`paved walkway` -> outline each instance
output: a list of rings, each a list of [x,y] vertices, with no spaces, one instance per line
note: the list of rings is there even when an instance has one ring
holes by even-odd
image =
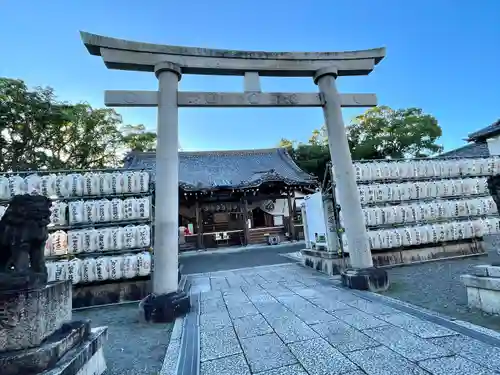
[[[287,264],[195,275],[190,277],[194,308],[184,321],[178,374],[227,375],[321,375],[325,374],[372,375],[432,374],[437,375],[473,375],[500,374],[500,334],[459,321],[452,321],[407,304],[371,293],[343,289],[332,279],[295,264]]]

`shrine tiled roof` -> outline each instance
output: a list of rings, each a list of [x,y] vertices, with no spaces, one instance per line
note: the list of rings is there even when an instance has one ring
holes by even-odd
[[[484,140],[498,135],[500,134],[500,119],[499,119],[492,124],[484,128],[470,134],[469,135],[467,140],[470,141]]]
[[[317,179],[305,172],[298,167],[285,149],[279,148],[271,149],[226,151],[179,152],[179,184],[183,189],[192,191],[211,190],[223,188],[246,188],[257,187],[267,182],[281,182],[291,185],[317,185]],[[131,152],[125,157],[124,168],[142,168],[150,170],[154,173],[156,164],[155,152]]]
[[[488,146],[486,142],[479,142],[477,143],[471,143],[453,150],[443,153],[437,156],[438,158],[443,157],[486,157],[490,156]]]

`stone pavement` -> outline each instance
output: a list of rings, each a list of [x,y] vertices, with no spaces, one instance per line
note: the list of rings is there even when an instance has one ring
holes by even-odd
[[[463,322],[450,320],[396,300],[366,292],[353,291],[341,288],[338,281],[296,264],[286,264],[194,275],[190,276],[194,310],[184,319],[177,374],[228,375],[308,375],[336,374],[357,375],[404,375],[408,374],[461,375],[500,374],[500,334]]]

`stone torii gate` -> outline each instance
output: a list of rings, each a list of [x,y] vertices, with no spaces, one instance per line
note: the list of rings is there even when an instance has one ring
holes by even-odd
[[[349,245],[351,266],[353,270],[345,273],[343,279],[346,285],[357,288],[366,288],[381,278],[388,282],[385,272],[373,268],[372,260],[350,153],[341,111],[341,107],[368,107],[377,105],[375,94],[339,94],[336,85],[337,76],[368,75],[385,56],[385,48],[344,52],[270,52],[225,50],[153,44],[130,41],[81,32],[81,38],[90,54],[101,57],[108,69],[154,72],[159,82],[159,91],[105,91],[105,102],[106,106],[125,107],[158,107],[157,145],[156,154],[156,202],[153,292],[157,295],[167,295],[177,291],[178,245],[178,186],[179,170],[178,147],[178,107],[322,107],[328,134],[330,152],[337,180],[339,202],[344,211],[344,226]],[[237,93],[197,92],[178,92],[178,85],[183,74],[224,75],[244,76],[244,92]],[[262,93],[260,86],[259,76],[298,77],[311,77],[319,88],[319,93]]]

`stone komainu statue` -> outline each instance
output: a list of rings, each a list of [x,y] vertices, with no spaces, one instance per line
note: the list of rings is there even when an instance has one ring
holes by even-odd
[[[47,226],[50,222],[51,210],[51,200],[41,195],[16,195],[11,201],[0,222],[0,289],[8,287],[14,289],[47,283],[47,270],[45,264],[44,251],[45,243],[48,237],[48,231]]]
[[[498,210],[500,214],[500,175],[496,175],[488,177],[487,182],[489,192],[493,199],[497,207],[497,212]]]

